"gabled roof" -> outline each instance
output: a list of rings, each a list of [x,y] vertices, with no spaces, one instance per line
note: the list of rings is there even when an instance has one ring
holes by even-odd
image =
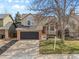
[[[45,16],[38,14],[34,14],[28,13],[30,14],[23,14],[20,16],[22,20],[30,15],[31,15],[35,18],[41,18],[40,17],[44,19],[45,18],[52,18],[52,16]],[[36,19],[38,20],[40,19]]]
[[[13,19],[10,14],[0,14],[0,20],[3,20],[6,16],[10,16],[12,19],[13,21]]]
[[[33,14],[29,13],[31,14],[22,14],[21,17],[22,20],[26,18],[30,15],[32,15],[33,16],[35,21],[37,22],[37,26],[40,25],[44,26],[46,23],[50,23],[54,18],[54,16],[45,16],[38,14]]]
[[[34,20],[39,23],[41,20],[42,19],[46,18],[45,17],[38,14],[34,14],[28,13],[30,14],[22,14],[20,17],[21,21],[22,20],[26,18],[30,15],[33,16]]]
[[[8,15],[10,14],[0,14],[0,19],[2,19]]]
[[[21,16],[20,14],[20,19],[24,19],[28,14],[22,14]]]
[[[7,26],[0,27],[0,30],[5,29],[9,29],[10,27],[13,23],[14,22],[9,22],[9,23],[5,25]]]

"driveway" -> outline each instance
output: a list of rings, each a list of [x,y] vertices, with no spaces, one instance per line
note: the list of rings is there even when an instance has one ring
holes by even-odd
[[[14,45],[14,42],[13,45],[10,46],[4,53],[0,55],[0,59],[79,59],[78,55],[79,56],[78,54],[73,55],[75,54],[70,55],[62,54],[53,54],[43,55],[39,54],[39,40],[19,40],[21,41],[17,41]]]
[[[39,49],[39,40],[21,40],[17,42],[6,51],[2,54],[0,55],[0,59],[35,59],[35,57],[39,54],[38,50],[39,51],[38,47]]]

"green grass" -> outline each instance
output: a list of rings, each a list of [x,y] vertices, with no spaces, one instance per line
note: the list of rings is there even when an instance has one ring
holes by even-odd
[[[52,40],[43,40],[41,41],[40,42],[40,48],[39,52],[42,54],[71,54],[76,53],[74,54],[79,54],[79,41],[65,41],[64,45],[63,43],[62,45],[61,41],[57,41],[56,45],[56,49],[54,50],[53,46],[54,48],[54,41]]]

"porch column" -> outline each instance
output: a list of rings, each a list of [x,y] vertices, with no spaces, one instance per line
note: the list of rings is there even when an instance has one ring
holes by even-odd
[[[20,40],[20,32],[21,31],[17,30],[17,40]]]
[[[42,37],[42,31],[39,31],[39,40],[43,39],[42,38],[41,35]]]
[[[45,32],[46,38],[47,40],[48,34],[48,26],[46,25]]]
[[[9,33],[7,28],[5,31],[5,38],[6,40],[11,39],[9,37]]]
[[[47,36],[48,33],[48,26],[46,26],[46,27],[45,31]]]

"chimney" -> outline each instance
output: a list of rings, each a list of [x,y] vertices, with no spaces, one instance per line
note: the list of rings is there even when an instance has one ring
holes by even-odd
[[[72,16],[76,15],[75,14],[75,10],[73,9],[71,9],[70,14]]]
[[[73,16],[75,15],[75,10],[74,5],[74,1],[72,0],[71,4],[70,15]]]

